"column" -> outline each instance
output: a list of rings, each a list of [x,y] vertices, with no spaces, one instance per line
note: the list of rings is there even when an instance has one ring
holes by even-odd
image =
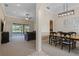
[[[39,53],[42,49],[41,45],[42,47],[42,41],[41,30],[41,26],[40,23],[41,25],[40,17],[41,19],[40,14],[39,6],[40,6],[38,3],[36,6],[36,49]]]

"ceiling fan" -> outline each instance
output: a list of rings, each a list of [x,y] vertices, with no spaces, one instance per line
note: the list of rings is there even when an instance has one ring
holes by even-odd
[[[32,17],[29,16],[29,14],[26,14],[25,20],[30,20]]]

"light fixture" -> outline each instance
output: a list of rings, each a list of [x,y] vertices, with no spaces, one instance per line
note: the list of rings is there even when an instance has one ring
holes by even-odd
[[[58,16],[64,16],[73,15],[74,14],[74,10],[68,10],[70,11],[63,12],[58,14]]]
[[[64,16],[73,15],[74,14],[74,10],[68,10],[68,5],[66,4],[64,4],[64,7],[65,11],[60,13],[58,13],[59,18],[60,16]]]
[[[29,17],[29,14],[26,14],[26,16],[25,20],[29,20],[33,17]]]

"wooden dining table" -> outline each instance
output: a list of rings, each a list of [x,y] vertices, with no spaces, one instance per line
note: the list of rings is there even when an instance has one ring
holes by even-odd
[[[59,35],[54,35],[54,37],[58,37],[65,38],[71,40],[75,41],[73,40],[78,41],[79,41],[79,35],[71,36],[72,37],[67,37],[66,34],[69,34],[66,32],[61,33],[65,35],[63,36]],[[51,41],[51,40],[50,38],[49,41],[49,45]],[[53,33],[52,31],[51,33]],[[51,34],[51,36],[52,36],[52,35]]]
[[[67,35],[69,33],[65,32],[67,33],[63,33],[59,35],[60,34],[53,35],[51,34],[50,38],[53,37],[57,38],[56,39],[56,40],[59,39],[58,41],[61,41],[62,44],[63,40],[64,42],[66,38],[68,40],[72,42],[73,42],[72,45],[73,50],[75,47],[76,49],[76,41],[79,41],[79,35],[78,34],[74,35],[69,35],[71,34]],[[49,40],[49,44],[52,44],[52,39],[54,38],[50,39]],[[70,51],[71,47],[70,49],[69,47],[69,53]],[[52,33],[53,33],[53,32],[52,31]],[[61,45],[61,44],[60,43],[60,45]]]
[[[73,40],[78,41],[79,41],[79,35],[69,37],[65,36],[67,37],[63,36],[63,37],[60,36],[56,35],[53,37],[58,37],[65,38],[75,41]],[[51,41],[49,38],[49,43]]]
[[[70,37],[65,35],[67,34],[69,34],[65,32],[64,34],[63,32],[64,36],[59,35],[55,35],[56,37],[67,38],[71,40],[74,40],[79,41],[79,35],[75,35]]]
[[[67,38],[73,40],[79,41],[79,35],[69,37],[65,36],[60,36],[56,35],[55,37]]]
[[[72,36],[69,38],[70,37],[66,37],[72,40],[79,41],[79,35],[75,35],[77,36]]]

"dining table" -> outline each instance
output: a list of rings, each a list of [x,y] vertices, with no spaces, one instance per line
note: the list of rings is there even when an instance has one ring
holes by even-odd
[[[79,41],[79,35],[75,35],[77,36],[66,37],[67,38],[72,40]]]

